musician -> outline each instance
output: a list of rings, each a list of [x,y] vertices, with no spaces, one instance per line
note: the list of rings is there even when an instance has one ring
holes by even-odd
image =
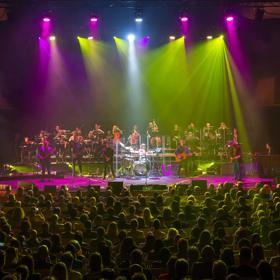
[[[111,143],[113,138],[113,135],[111,130],[107,130],[106,136],[105,137],[105,141],[107,141],[107,142]]]
[[[73,136],[73,141],[72,139],[70,143],[70,147],[72,158],[72,176],[75,176],[76,163],[78,166],[80,175],[82,175],[82,161],[84,149],[83,138],[76,133],[74,133]]]
[[[139,143],[140,134],[139,134],[137,125],[134,125],[133,128],[131,135],[129,137],[129,143],[133,148],[137,148],[137,147]]]
[[[53,154],[54,150],[49,144],[48,140],[45,137],[42,142],[42,144],[39,148],[38,153],[38,157],[40,161],[42,172],[42,182],[43,180],[44,182],[46,170],[47,171],[48,177],[50,180],[51,172],[51,155]]]
[[[232,140],[229,144],[231,148],[231,154],[230,158],[233,165],[233,169],[235,180],[236,180],[240,181],[242,178],[242,171],[241,166],[242,160],[241,149],[240,145],[236,140]]]
[[[112,130],[113,140],[113,144],[115,145],[119,143],[120,143],[120,139],[121,139],[122,132],[118,126],[117,125],[113,125]]]
[[[114,179],[115,177],[114,169],[113,167],[113,163],[114,151],[110,145],[110,143],[106,141],[105,146],[103,149],[103,153],[104,165],[103,179],[105,179],[107,174],[107,170],[110,169],[109,171],[109,173],[111,169],[111,172]]]
[[[178,124],[174,124],[174,127],[172,133],[172,140],[175,144],[175,147],[177,147],[180,139],[181,139],[181,130]]]
[[[188,146],[186,146],[184,138],[179,140],[179,144],[177,147],[175,152],[176,160],[179,164],[178,169],[178,176],[182,175],[181,174],[181,169],[184,168],[185,172],[185,176],[187,176],[189,172],[190,166],[188,158],[192,156],[191,150],[190,150]]]
[[[194,123],[192,121],[187,127],[186,131],[184,132],[187,134],[191,133],[193,136],[196,136],[198,131],[197,128],[196,128]]]
[[[101,125],[96,123],[94,126],[94,129],[92,130],[93,134],[93,153],[94,157],[98,158],[102,157],[102,144],[105,133],[101,128]]]
[[[206,123],[202,130],[203,134],[204,146],[205,154],[206,158],[211,159],[215,158],[214,157],[215,151],[215,132],[213,127],[209,122],[207,123]]]
[[[61,127],[57,125],[55,128],[55,135],[53,139],[56,147],[56,160],[58,161],[59,158],[61,158],[63,162],[64,160],[64,159],[68,142],[67,143],[66,136],[66,131],[60,128]]]
[[[100,143],[105,133],[101,128],[101,125],[96,123],[94,126],[93,133],[94,137],[96,142]]]
[[[148,128],[147,131],[147,135],[150,140],[150,145],[152,148],[159,147],[161,143],[161,140],[159,136],[159,130],[158,126],[155,121],[154,119],[153,121],[149,122]]]
[[[271,156],[272,152],[272,147],[270,143],[268,141],[265,145],[265,150],[266,150],[265,154],[268,156]]]
[[[229,140],[229,139],[231,135],[229,128],[228,128],[224,122],[221,122],[219,127],[217,128],[216,133],[217,142],[220,144],[221,144],[225,145],[227,140]]]
[[[26,159],[27,161],[31,161],[32,148],[34,143],[30,138],[26,136],[26,138],[25,136],[22,144],[21,147],[21,158],[22,162]]]

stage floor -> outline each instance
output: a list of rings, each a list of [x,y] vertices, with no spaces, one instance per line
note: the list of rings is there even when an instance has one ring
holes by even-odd
[[[100,186],[102,191],[107,188],[108,182],[113,180],[108,179],[104,180],[99,177],[91,177],[79,176],[75,177],[71,176],[66,176],[63,178],[53,178],[49,180],[42,182],[40,178],[37,178],[25,176],[25,179],[18,178],[6,180],[1,180],[0,176],[0,185],[8,185],[12,186],[13,190],[16,190],[19,185],[26,183],[32,183],[36,185],[40,190],[44,190],[45,186],[54,185],[59,187],[65,185],[67,185],[70,190],[76,190],[80,188],[85,188],[89,186]],[[228,182],[233,183],[237,183],[232,176],[203,175],[200,176],[180,178],[173,176],[165,176],[142,178],[138,177],[132,178],[117,178],[113,181],[123,181],[124,186],[128,187],[131,185],[163,185],[186,184],[190,184],[194,180],[207,180],[208,185],[212,183],[216,186],[220,183]],[[266,178],[247,177],[242,180],[245,188],[255,188],[256,183],[263,182],[270,182],[272,185],[274,180]]]

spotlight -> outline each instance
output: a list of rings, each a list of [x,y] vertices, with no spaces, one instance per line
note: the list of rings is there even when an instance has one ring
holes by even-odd
[[[133,34],[129,34],[127,37],[127,38],[129,42],[133,42],[135,39],[135,35]]]
[[[94,36],[90,36],[86,39],[91,40],[95,39],[92,37]]]
[[[183,9],[180,13],[180,17],[179,17],[181,21],[182,22],[186,22],[190,19],[188,17],[188,13],[187,9]]]
[[[43,17],[42,21],[43,19],[43,22],[50,22],[51,21],[50,17],[46,17],[48,16],[44,17]]]
[[[171,35],[170,37],[169,35],[169,40],[175,40],[177,38],[175,36]]]
[[[218,37],[221,39],[225,38],[224,37],[224,35],[222,34]]]
[[[181,17],[180,18],[181,22],[187,22],[188,21],[188,17],[184,16],[183,16]]]
[[[213,36],[211,35],[209,35],[207,36],[206,37],[207,40],[212,40],[213,38]]]
[[[143,21],[143,10],[141,9],[136,9],[135,11],[135,15],[134,16],[135,22],[138,22],[139,23]]]
[[[226,16],[226,20],[227,22],[231,22],[234,21],[234,17],[230,15],[228,16]]]
[[[98,21],[98,17],[96,15],[92,15],[90,18],[90,21],[93,22],[97,22]]]
[[[51,41],[55,41],[56,39],[56,37],[54,36],[50,36],[49,39]]]

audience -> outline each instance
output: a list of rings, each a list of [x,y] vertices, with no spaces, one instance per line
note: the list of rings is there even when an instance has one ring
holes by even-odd
[[[216,187],[212,184],[204,194],[200,187],[191,187],[186,189],[170,187],[166,193],[150,192],[134,195],[125,189],[119,194],[115,196],[109,187],[106,191],[97,192],[94,188],[72,192],[65,186],[53,194],[38,191],[37,187],[27,188],[19,187],[15,194],[9,186],[0,196],[0,279],[18,279],[27,280],[52,279],[56,280],[119,279],[149,279],[175,280],[184,279],[211,279],[215,280],[236,279],[258,279],[263,280],[280,279],[280,185],[271,191],[268,186],[257,185],[255,189],[245,189],[242,184],[233,185],[225,183]]]

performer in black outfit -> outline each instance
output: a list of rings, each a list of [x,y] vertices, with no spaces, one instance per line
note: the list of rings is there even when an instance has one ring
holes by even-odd
[[[242,178],[242,171],[241,166],[242,160],[241,149],[239,144],[236,140],[232,140],[230,144],[231,148],[231,158],[230,156],[231,161],[233,164],[233,170],[235,178],[235,180],[236,180],[240,181]]]
[[[48,174],[48,176],[49,180],[50,179],[51,171],[51,160],[50,158],[54,151],[54,150],[49,144],[48,140],[44,138],[42,141],[42,145],[40,147],[38,151],[38,157],[40,161],[42,172],[42,182],[43,180],[44,182],[46,170]]]
[[[75,133],[71,142],[70,143],[72,158],[72,176],[75,176],[75,172],[76,164],[78,164],[80,175],[82,174],[82,160],[84,149],[83,140],[82,142],[82,137]]]
[[[180,139],[179,144],[175,152],[176,160],[179,165],[178,168],[178,176],[180,176],[181,169],[184,168],[185,172],[185,176],[187,176],[191,168],[191,161],[188,159],[193,156],[189,148],[185,145],[185,141],[182,139]]]
[[[106,142],[105,146],[103,150],[104,166],[104,170],[103,179],[107,178],[106,177],[108,167],[110,170],[111,168],[111,172],[114,178],[115,178],[115,175],[113,167],[113,161],[114,151],[111,147],[109,142]]]

